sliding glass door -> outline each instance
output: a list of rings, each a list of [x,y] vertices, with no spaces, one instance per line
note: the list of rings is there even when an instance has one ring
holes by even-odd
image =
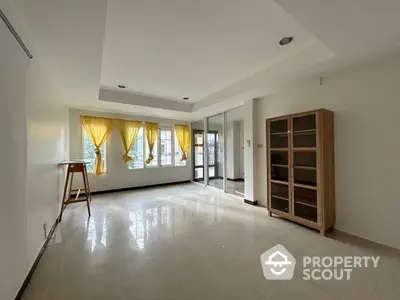
[[[193,181],[199,182],[209,186],[217,188],[234,195],[244,197],[244,136],[243,107],[239,107],[221,114],[217,115],[192,123],[192,133]]]
[[[224,138],[223,140],[224,132],[224,117],[223,113],[218,115],[214,116],[207,119],[207,145],[208,167],[208,185],[224,190]]]

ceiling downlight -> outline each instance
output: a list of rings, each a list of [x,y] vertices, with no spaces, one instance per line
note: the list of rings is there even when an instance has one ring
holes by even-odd
[[[285,46],[289,44],[293,41],[294,37],[286,37],[282,38],[279,42],[280,47],[281,46]]]

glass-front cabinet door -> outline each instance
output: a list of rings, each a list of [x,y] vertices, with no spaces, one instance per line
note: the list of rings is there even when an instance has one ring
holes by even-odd
[[[270,181],[269,191],[271,200],[270,205],[271,209],[277,210],[289,214],[291,213],[290,180],[290,160],[291,158],[289,154],[290,145],[289,132],[290,134],[289,118],[281,118],[269,121],[268,131],[269,155],[268,159],[269,165],[269,170],[268,174]]]

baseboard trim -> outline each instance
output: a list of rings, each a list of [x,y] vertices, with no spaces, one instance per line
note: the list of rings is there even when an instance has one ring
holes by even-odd
[[[244,182],[244,179],[242,178],[234,178],[236,179],[231,178],[227,178],[228,181],[240,181]],[[220,176],[214,176],[216,177],[209,178],[209,180],[222,179],[224,179],[224,177]]]
[[[115,189],[105,190],[99,191],[95,191],[91,192],[91,195],[98,195],[112,193],[130,191],[135,190],[152,188],[165,186],[181,184],[188,183],[192,182],[190,180],[186,180],[184,181],[174,182],[157,184],[140,186],[135,187],[131,187]],[[73,195],[70,196],[74,197],[77,196],[75,195],[77,194]]]
[[[243,181],[244,183],[244,179],[242,178],[237,178],[233,179],[231,178],[227,178],[228,181]]]
[[[54,223],[49,232],[44,243],[35,260],[26,277],[24,281],[15,298],[15,300],[21,300],[26,289],[44,253],[47,247],[49,242],[53,236],[56,228],[59,223],[59,216],[57,216],[55,223]]]
[[[369,250],[382,252],[386,255],[398,259],[400,255],[400,249],[370,240],[369,239],[352,234],[339,230],[333,228],[326,233],[326,237],[339,241],[343,243],[358,247],[364,250],[368,249]]]
[[[247,204],[254,205],[252,206],[257,206],[258,205],[258,201],[253,201],[246,199],[244,199],[244,202]]]

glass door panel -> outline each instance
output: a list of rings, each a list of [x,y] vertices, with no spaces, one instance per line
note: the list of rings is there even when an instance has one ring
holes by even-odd
[[[223,179],[224,173],[223,169],[224,153],[223,137],[224,131],[224,118],[223,114],[222,114],[207,118],[208,130],[207,134],[208,168],[208,185],[221,189],[224,189]]]
[[[194,150],[195,154],[194,156],[195,160],[195,166],[203,166],[203,159],[204,155],[203,150],[204,150],[203,146],[195,146]]]
[[[192,130],[192,156],[194,160],[193,163],[193,181],[204,183],[204,121],[200,120],[202,121],[195,122],[191,124]]]

